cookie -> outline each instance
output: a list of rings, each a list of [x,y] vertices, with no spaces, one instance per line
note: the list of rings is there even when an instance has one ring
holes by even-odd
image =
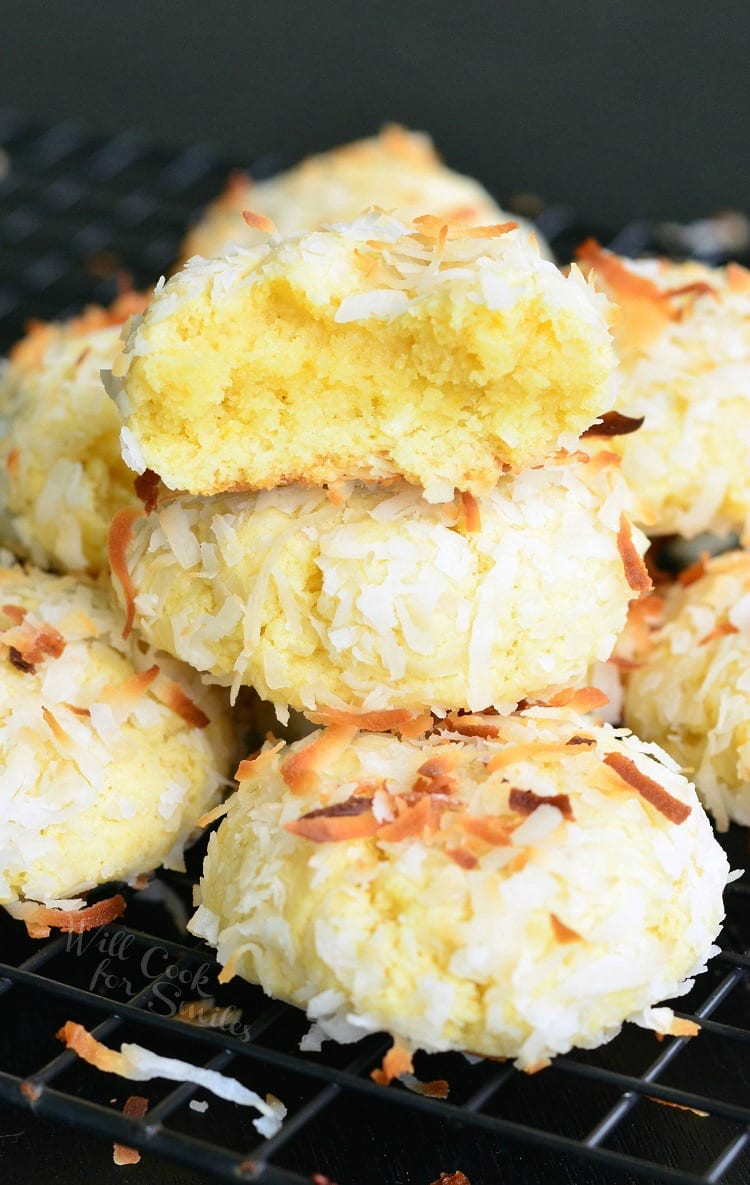
[[[429,501],[450,501],[455,488],[485,494],[507,468],[517,472],[565,447],[576,448],[578,434],[614,402],[613,352],[606,320],[607,302],[574,271],[564,278],[512,224],[488,229],[448,229],[430,217],[409,226],[374,211],[353,224],[265,243],[213,261],[194,259],[157,291],[144,315],[131,321],[123,353],[106,382],[124,420],[121,438],[125,459],[138,473],[150,468],[172,489],[205,494],[294,483],[320,485],[345,479],[382,480],[401,477],[423,488]]]
[[[538,708],[519,717],[453,716],[427,738],[407,740],[339,725],[289,747],[267,746],[257,759],[240,764],[241,784],[217,833],[211,837],[191,930],[217,948],[225,979],[239,974],[306,1012],[315,1025],[306,1047],[327,1036],[346,1043],[383,1029],[408,1050],[458,1050],[511,1059],[522,1069],[536,1069],[575,1046],[591,1048],[613,1038],[625,1020],[676,1032],[670,1011],[652,1005],[685,992],[709,955],[720,924],[727,862],[691,785],[655,747],[583,717]]]

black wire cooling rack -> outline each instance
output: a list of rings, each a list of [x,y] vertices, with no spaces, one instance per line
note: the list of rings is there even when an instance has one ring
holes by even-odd
[[[593,1052],[577,1051],[532,1077],[490,1060],[472,1064],[460,1055],[417,1056],[416,1072],[422,1079],[446,1079],[451,1087],[447,1101],[415,1094],[396,1083],[385,1090],[369,1078],[390,1042],[375,1035],[354,1046],[325,1046],[321,1054],[298,1052],[306,1018],[238,980],[221,987],[210,951],[189,939],[183,925],[201,855],[201,845],[190,854],[188,875],[165,874],[144,891],[130,891],[128,925],[112,924],[88,934],[33,940],[5,914],[0,923],[0,1099],[48,1121],[83,1129],[184,1165],[205,1178],[262,1185],[427,1185],[442,1173],[461,1169],[474,1184],[635,1185],[643,1180],[681,1185],[750,1185],[750,885],[746,878],[729,886],[721,953],[676,1007],[678,1015],[700,1021],[699,1037],[658,1039],[633,1025],[611,1044]],[[70,121],[38,127],[12,113],[0,113],[0,145],[10,165],[0,184],[0,349],[7,349],[28,319],[66,316],[90,301],[109,303],[124,272],[137,285],[150,285],[175,259],[185,227],[236,166],[204,145],[168,153],[134,133],[98,140]],[[56,1042],[55,1031],[69,1019],[82,1023],[109,1046],[133,1040],[163,1054],[230,1074],[261,1094],[275,1094],[288,1106],[288,1118],[273,1139],[257,1136],[247,1109],[214,1098],[194,1084],[128,1083],[90,1068]],[[639,220],[613,234],[605,228],[579,225],[566,209],[550,207],[538,219],[561,259],[591,232],[631,254],[657,247],[652,226]],[[734,828],[724,840],[734,867],[743,867],[748,854],[746,833]],[[200,1025],[179,1018],[180,1007],[195,1000],[216,1004]],[[122,1114],[125,1096],[147,1095],[149,1109],[141,1119]],[[280,158],[263,162],[253,170],[271,171],[283,162]]]

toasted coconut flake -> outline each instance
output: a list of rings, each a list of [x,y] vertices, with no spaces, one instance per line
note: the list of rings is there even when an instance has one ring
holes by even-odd
[[[709,1112],[695,1108],[669,1100],[649,1095],[643,1096],[648,1100],[663,1106],[691,1113],[699,1117],[709,1117]]]
[[[365,797],[352,796],[344,802],[309,812],[296,820],[285,824],[285,829],[291,833],[316,842],[338,842],[372,837],[378,832],[379,825],[372,811],[372,800]]]
[[[696,582],[704,576],[709,558],[709,552],[703,551],[698,560],[677,575],[677,580],[681,587],[686,588]]]
[[[70,736],[61,726],[52,712],[46,706],[42,706],[42,716],[56,740],[65,749],[70,750],[73,746],[73,742]]]
[[[575,820],[570,800],[568,794],[560,794],[552,796],[541,796],[530,790],[522,790],[514,787],[510,789],[509,802],[510,809],[522,815],[529,815],[541,806],[545,805],[556,807],[567,821]]]
[[[523,1067],[523,1072],[528,1075],[534,1075],[546,1069],[550,1066],[551,1062],[549,1058],[540,1058],[540,1059]]]
[[[219,804],[211,810],[200,816],[195,826],[202,828],[206,828],[218,819],[224,816],[228,809],[229,803],[225,802]]]
[[[676,824],[682,824],[690,814],[692,808],[669,793],[657,782],[641,772],[633,761],[622,753],[610,752],[603,759],[604,764],[611,768],[624,783],[635,790],[670,821]]]
[[[703,646],[722,637],[740,633],[739,628],[728,621],[717,624],[710,632],[700,639],[699,645]]]
[[[438,723],[438,727],[445,728],[469,737],[491,738],[499,736],[500,726],[480,715],[467,714],[463,715],[452,712],[447,714],[443,721]]]
[[[617,468],[621,466],[622,462],[622,457],[618,454],[608,450],[601,449],[588,458],[589,473],[597,473],[611,467]]]
[[[464,832],[471,837],[479,840],[493,847],[498,846],[503,847],[510,846],[513,833],[517,825],[514,821],[500,819],[490,816],[475,816],[463,814],[458,817],[457,822]]]
[[[61,705],[73,714],[81,718],[90,718],[91,712],[89,708],[83,707],[69,703],[63,700]]]
[[[14,646],[9,646],[9,661],[14,667],[24,673],[36,674],[36,666],[32,663],[25,660],[20,653]]]
[[[171,1081],[196,1083],[220,1097],[240,1105],[250,1106],[260,1112],[260,1118],[253,1120],[254,1125],[261,1135],[269,1138],[279,1130],[287,1109],[278,1100],[269,1098],[265,1101],[260,1096],[237,1081],[218,1072],[193,1065],[178,1059],[163,1057],[138,1044],[124,1043],[119,1053],[96,1040],[82,1025],[69,1021],[56,1034],[58,1039],[85,1061],[103,1071],[136,1081],[145,1081],[155,1078],[163,1078]]]
[[[116,1142],[113,1146],[113,1160],[115,1165],[121,1166],[140,1163],[141,1155],[137,1150]],[[132,1095],[127,1098],[123,1107],[123,1114],[128,1117],[137,1118],[142,1118],[148,1110],[149,1101],[145,1096]]]
[[[464,491],[461,495],[461,504],[466,530],[469,533],[478,533],[481,529],[481,518],[478,501],[471,493]]]
[[[546,701],[549,707],[571,707],[575,712],[585,713],[606,706],[609,702],[609,698],[601,689],[591,686],[576,689],[570,688],[559,692]]]
[[[631,271],[617,256],[602,248],[594,238],[588,238],[576,251],[576,259],[592,267],[608,286],[616,293],[619,300],[634,299],[653,302],[658,305],[662,301],[663,292],[656,282]]]
[[[480,861],[467,849],[462,847],[449,848],[451,849],[446,848],[445,853],[450,859],[460,867],[466,870],[470,870],[476,867]]]
[[[620,526],[617,538],[617,544],[628,584],[631,589],[640,595],[650,592],[652,588],[652,582],[645,564],[635,547],[632,537],[632,531],[629,519],[623,514],[620,520]]]
[[[68,1020],[63,1027],[55,1034],[57,1039],[63,1043],[67,1049],[72,1050],[84,1061],[103,1072],[112,1073],[128,1078],[128,1061],[122,1052],[118,1052],[102,1044],[87,1031],[84,1026]]]
[[[581,433],[581,437],[611,437],[628,435],[638,430],[643,424],[645,417],[631,417],[614,410],[605,413],[599,417],[599,420]]]
[[[414,1075],[407,1072],[399,1076],[399,1082],[407,1089],[424,1097],[444,1099],[449,1098],[450,1088],[449,1083],[445,1080],[436,1080],[423,1082]]]
[[[161,479],[158,474],[149,469],[145,469],[142,473],[136,476],[134,482],[135,495],[140,499],[143,504],[146,515],[150,515],[156,508],[158,503],[158,496]]]
[[[686,1037],[690,1038],[698,1035],[701,1028],[700,1024],[685,1018],[673,1017],[672,1022],[669,1028],[669,1035],[676,1037]]]
[[[662,291],[662,298],[668,300],[677,297],[690,296],[694,299],[702,295],[710,295],[716,299],[720,299],[718,290],[712,285],[705,281],[698,280],[679,286]]]
[[[346,748],[356,733],[357,727],[352,724],[332,724],[308,744],[285,759],[281,767],[282,777],[293,794],[303,794],[315,792],[319,783],[319,773],[327,761],[334,762]]]
[[[433,719],[430,712],[426,712],[419,715],[413,715],[411,718],[400,725],[396,729],[404,739],[415,739],[423,735],[432,728],[433,723]]]
[[[235,948],[232,951],[217,976],[217,982],[221,985],[228,983],[236,976],[236,968],[239,956],[239,950]]]
[[[380,1068],[372,1071],[371,1076],[372,1080],[378,1084],[386,1086],[395,1079],[406,1073],[413,1074],[413,1065],[412,1056],[406,1048],[395,1042],[385,1055]]]
[[[421,838],[426,830],[433,830],[438,826],[441,813],[439,806],[426,794],[412,805],[408,805],[392,822],[380,824],[377,831],[378,839],[387,842],[400,842],[404,840]]]
[[[575,735],[566,742],[566,747],[575,746],[585,746],[589,747],[593,746],[597,743],[594,738],[580,735]]]
[[[190,698],[179,684],[167,678],[162,678],[155,684],[153,693],[157,699],[185,721],[190,728],[203,729],[210,723],[210,719],[194,701]]]
[[[518,223],[511,220],[503,223],[479,227],[467,227],[457,222],[446,224],[445,219],[435,215],[425,214],[414,219],[414,223],[420,227],[419,235],[409,237],[421,238],[429,240],[439,240],[442,235],[449,240],[456,240],[468,238],[479,238],[483,239],[496,238],[518,228]]]
[[[426,794],[436,796],[449,796],[453,794],[456,788],[456,780],[451,774],[446,773],[442,774],[436,774],[430,777],[418,776],[412,785],[410,793],[416,795]]]
[[[126,906],[125,898],[118,894],[80,910],[63,910],[30,903],[31,907],[23,910],[22,919],[30,936],[36,938],[47,938],[52,928],[69,933],[81,933],[99,926],[107,924],[120,917],[125,912]]]
[[[34,625],[27,620],[23,621],[0,634],[0,643],[14,650],[23,663],[34,667],[47,658],[60,658],[66,645],[63,635],[54,627],[44,622]]]
[[[730,262],[727,266],[726,273],[728,285],[730,289],[736,292],[750,292],[750,270],[734,262]]]
[[[340,725],[371,732],[381,732],[398,731],[403,733],[403,727],[417,720],[422,720],[425,716],[417,716],[408,709],[390,709],[360,713],[331,709],[324,709],[307,715],[312,723],[327,726]]]
[[[255,213],[249,210],[242,210],[242,217],[249,228],[259,230],[270,235],[277,235],[277,229],[273,221],[269,218],[260,214]]]
[[[133,526],[138,519],[144,516],[144,512],[132,507],[126,507],[116,513],[111,524],[108,537],[108,556],[112,574],[120,584],[126,604],[126,619],[122,637],[127,640],[132,630],[135,613],[135,590],[127,564],[127,553],[133,539]]]
[[[243,759],[239,764],[234,775],[235,779],[241,782],[245,779],[259,775],[272,763],[274,757],[285,745],[284,741],[280,740],[272,747],[262,749],[250,757]]]
[[[552,911],[549,915],[551,927],[556,940],[560,945],[565,945],[583,941],[582,936],[574,929],[568,926]]]
[[[21,624],[28,613],[27,609],[21,606],[10,604],[2,605],[2,613],[6,616],[16,625]]]
[[[18,479],[20,472],[20,453],[18,448],[14,447],[9,452],[6,459],[6,469],[11,479],[15,481]]]
[[[454,770],[461,759],[461,749],[453,748],[442,752],[426,761],[418,768],[417,772],[420,776],[429,780],[442,780]]]
[[[111,705],[125,708],[129,708],[136,703],[143,697],[161,672],[157,664],[142,672],[131,675],[116,687],[109,685],[103,689],[101,696],[102,701]]]

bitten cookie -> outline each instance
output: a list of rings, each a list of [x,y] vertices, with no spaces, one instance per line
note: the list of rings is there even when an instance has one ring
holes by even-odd
[[[401,477],[423,488],[429,501],[450,501],[455,488],[485,494],[505,469],[520,470],[565,447],[576,448],[578,434],[614,402],[614,359],[606,317],[608,303],[574,270],[566,279],[512,226],[450,230],[432,217],[407,225],[373,211],[350,225],[269,242],[210,262],[196,258],[158,289],[145,315],[131,322],[123,351],[106,382],[124,420],[123,456],[136,471],[154,470],[170,488],[204,494],[296,483],[318,485],[346,479],[379,480]]]

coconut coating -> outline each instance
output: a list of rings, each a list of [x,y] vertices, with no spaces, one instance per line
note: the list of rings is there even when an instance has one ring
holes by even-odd
[[[123,642],[121,618],[113,610],[105,588],[20,567],[0,570],[0,805],[0,901],[67,899],[97,884],[150,871],[164,862],[179,867],[182,850],[200,815],[216,802],[236,750],[225,697],[215,689],[205,689],[192,671],[135,641]]]
[[[256,182],[243,173],[232,176],[224,193],[212,203],[184,240],[181,253],[183,261],[195,254],[210,258],[223,254],[232,243],[250,247],[262,240],[260,232],[241,217],[246,210],[269,218],[283,236],[329,223],[354,220],[363,210],[375,205],[407,221],[427,212],[464,225],[488,225],[515,217],[504,212],[478,182],[443,166],[429,136],[392,125],[385,127],[378,136],[360,140],[308,158],[292,168],[265,181]],[[519,218],[520,223],[530,234],[532,225]]]
[[[638,656],[639,664],[628,676],[625,702],[625,721],[641,735],[659,743],[682,765],[690,771],[701,799],[723,831],[731,820],[750,826],[750,565],[750,554],[737,550],[706,562],[703,575],[687,585],[676,584],[668,593],[647,642],[642,640]]]
[[[456,705],[508,711],[521,699],[582,679],[589,663],[609,656],[633,596],[622,559],[629,493],[615,470],[570,460],[504,478],[486,498],[443,505],[429,505],[414,487],[399,483],[387,489],[348,485],[335,505],[323,491],[291,486],[258,494],[234,494],[205,499],[183,495],[164,501],[154,513],[135,522],[132,541],[121,563],[113,550],[113,564],[120,577],[125,562],[132,583],[137,627],[147,640],[225,684],[252,686],[283,713],[288,706],[305,711],[325,707],[434,709],[439,712]],[[638,531],[629,547],[631,572],[646,544]]]
[[[88,570],[95,573],[106,569],[106,540],[110,522],[117,509],[136,503],[132,474],[120,455],[119,418],[101,383],[100,370],[110,367],[121,346],[120,331],[128,317],[144,308],[148,298],[128,293],[108,309],[92,308],[80,317],[59,323],[37,323],[12,351],[9,364],[0,379],[0,504],[0,541],[37,565],[65,571]]]
[[[455,487],[478,494],[491,488],[504,468],[521,469],[565,447],[575,447],[578,434],[613,403],[613,353],[605,315],[608,303],[575,271],[566,279],[520,231],[501,227],[448,231],[434,218],[407,225],[374,211],[354,223],[241,249],[220,260],[194,259],[157,291],[145,314],[131,323],[123,353],[106,382],[123,418],[122,455],[137,471],[152,470],[172,489],[204,494],[298,483],[319,485],[344,479],[379,480],[400,476],[424,489],[429,501],[450,501]]]
[[[703,532],[747,532],[750,519],[750,486],[747,480],[750,450],[750,273],[742,267],[712,268],[696,263],[674,264],[655,259],[633,262],[589,246],[582,257],[590,261],[605,292],[619,305],[621,316],[614,329],[619,362],[618,411],[646,419],[639,431],[606,444],[622,453],[624,474],[651,513],[643,521],[650,535],[679,534],[691,538]]]
[[[727,863],[692,787],[663,753],[592,719],[538,708],[517,717],[456,717],[427,739],[405,740],[338,727],[241,765],[243,780],[224,821],[210,841],[191,930],[217,948],[221,964],[304,1010],[324,1034],[348,1042],[381,1028],[412,1049],[464,1050],[495,1057],[514,1057],[521,1068],[534,1068],[574,1046],[593,1047],[614,1037],[625,1019],[669,1025],[662,1011],[644,1013],[654,1003],[689,990],[684,980],[704,964],[721,921]],[[651,801],[607,763],[612,760],[650,789]]]

